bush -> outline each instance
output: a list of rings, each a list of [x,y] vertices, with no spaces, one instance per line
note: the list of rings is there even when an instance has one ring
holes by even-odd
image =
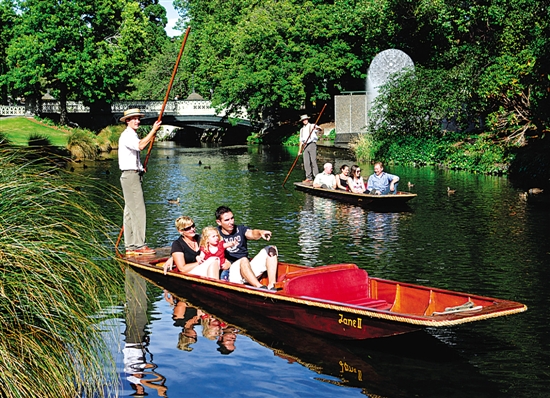
[[[28,140],[28,146],[31,147],[45,147],[52,146],[51,140],[47,137],[43,135],[35,134],[31,134]]]
[[[377,160],[399,164],[420,165],[440,165],[451,169],[464,170],[488,174],[502,174],[507,173],[509,165],[513,159],[512,152],[502,143],[494,142],[489,135],[474,135],[461,140],[456,136],[449,136],[447,140],[443,140],[435,138],[403,137],[395,137],[394,139],[376,140],[372,134],[362,134],[359,139],[352,143],[351,147],[359,161],[370,161]]]
[[[126,127],[125,125],[112,125],[106,127],[100,131],[96,138],[98,146],[100,151],[104,152],[108,152],[113,149],[118,149],[118,141],[122,132],[123,132]]]
[[[350,144],[350,149],[354,152],[356,157],[358,161],[363,162],[367,162],[372,161],[377,159],[377,154],[379,151],[380,143],[378,143],[374,140],[373,135],[369,133],[360,134],[357,139],[353,140]]]
[[[290,136],[284,140],[282,141],[282,145],[285,146],[300,146],[299,133],[297,133]]]
[[[72,157],[79,160],[86,159],[95,159],[98,153],[98,147],[96,142],[96,138],[93,132],[83,129],[75,129],[68,139],[67,149],[68,149]]]
[[[261,144],[262,142],[262,138],[259,133],[253,132],[247,138],[247,144],[250,145],[254,145]]]

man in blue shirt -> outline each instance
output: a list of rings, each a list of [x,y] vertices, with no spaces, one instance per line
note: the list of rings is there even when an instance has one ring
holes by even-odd
[[[382,162],[376,162],[374,165],[374,173],[369,178],[367,184],[367,189],[370,194],[384,195],[389,193],[393,194],[397,193],[397,184],[399,180],[398,176],[383,172],[384,168]]]

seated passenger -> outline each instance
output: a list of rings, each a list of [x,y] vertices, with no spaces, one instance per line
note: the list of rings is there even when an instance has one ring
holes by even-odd
[[[368,180],[367,187],[371,194],[381,195],[392,194],[397,194],[397,186],[400,179],[398,176],[383,172],[384,168],[382,162],[376,162],[374,165],[374,174],[371,175]]]
[[[181,216],[175,222],[176,227],[181,235],[181,236],[172,243],[171,252],[171,258],[165,262],[164,269],[171,269],[173,263],[179,272],[184,273],[217,279],[220,277],[220,261],[218,257],[211,257],[205,260],[201,259],[200,254],[199,236],[196,232],[196,228],[195,224],[191,218],[186,216]]]
[[[219,206],[215,213],[218,229],[222,237],[225,242],[238,242],[234,246],[226,248],[226,257],[231,263],[229,277],[229,282],[240,283],[247,283],[255,287],[267,288],[257,279],[267,270],[268,282],[268,289],[275,290],[275,285],[277,273],[278,255],[276,246],[267,246],[261,250],[252,260],[249,260],[249,255],[247,245],[247,240],[258,240],[262,238],[268,242],[272,236],[271,231],[266,230],[252,229],[243,225],[235,225],[234,216],[230,208],[223,206]]]
[[[333,168],[331,163],[325,163],[323,172],[316,175],[313,184],[313,188],[320,188],[335,189],[336,185],[336,179],[332,172]]]
[[[345,164],[343,164],[340,169],[341,173],[336,177],[336,189],[341,190],[347,191],[349,190],[348,186],[349,170],[349,166]]]
[[[357,165],[353,165],[351,169],[351,175],[348,179],[348,186],[351,192],[356,193],[367,193],[364,181],[361,175],[361,168]]]
[[[229,272],[230,262],[225,257],[225,249],[229,247],[235,246],[238,242],[225,242],[222,238],[217,228],[209,226],[203,229],[200,244],[200,259],[204,261],[212,257],[218,257],[221,271],[220,275],[220,279],[225,280],[229,280]]]

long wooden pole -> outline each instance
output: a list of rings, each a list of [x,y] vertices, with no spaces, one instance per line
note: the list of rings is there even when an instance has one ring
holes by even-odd
[[[190,30],[190,26],[186,30],[178,56],[171,77],[159,115],[157,121],[161,121],[169,96],[176,74],[186,43]],[[149,144],[148,150],[143,165],[145,170],[149,160],[154,141],[156,137],[156,132]],[[122,226],[117,239],[115,246],[116,255],[120,257],[122,255],[118,249],[124,230],[124,226]]]
[[[169,96],[177,71],[186,43],[190,29],[190,26],[186,30],[180,51],[175,65],[173,71],[166,93],[159,115],[157,120],[160,121],[162,118]],[[147,165],[154,142],[156,137],[156,133],[155,133],[149,145],[145,160],[143,165],[145,169]]]
[[[299,149],[299,152],[296,157],[285,179],[282,184],[283,188],[287,181],[300,156],[301,152]],[[307,142],[311,136],[311,135],[315,129],[315,127],[319,121],[321,116],[324,111],[326,107],[325,103],[321,111],[318,116],[313,128],[311,130],[305,142]],[[301,142],[299,145],[301,146]]]

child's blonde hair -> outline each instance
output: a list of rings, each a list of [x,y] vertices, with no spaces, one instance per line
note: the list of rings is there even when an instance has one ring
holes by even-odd
[[[204,228],[203,229],[201,235],[200,243],[200,247],[204,249],[204,250],[208,250],[208,238],[210,233],[215,231],[220,240],[222,239],[222,238],[217,227],[208,226]]]

